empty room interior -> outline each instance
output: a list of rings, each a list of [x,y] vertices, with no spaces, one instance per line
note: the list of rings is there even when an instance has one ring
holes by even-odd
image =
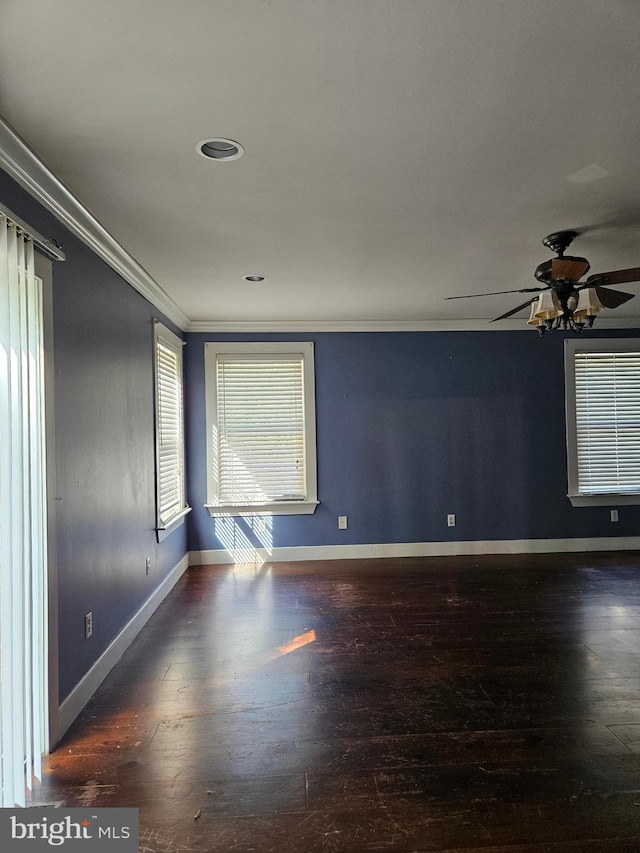
[[[640,5],[626,0],[198,0],[6,0],[0,13],[0,735],[3,808],[136,809],[142,853],[362,853],[366,852],[638,853],[640,829]]]

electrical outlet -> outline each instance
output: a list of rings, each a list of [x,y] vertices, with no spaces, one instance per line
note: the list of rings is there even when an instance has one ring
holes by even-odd
[[[348,525],[348,521],[347,516],[338,516],[338,528],[342,530],[346,530]]]
[[[456,518],[455,514],[448,514],[447,517],[447,526],[452,527],[456,525]]]
[[[92,635],[93,623],[93,616],[91,611],[85,615],[85,639],[89,639]]]
[[[149,575],[151,566],[151,558],[148,556],[145,561],[145,571],[146,575]]]
[[[618,522],[619,518],[618,511],[617,509],[611,509],[610,512],[610,521],[613,522]]]

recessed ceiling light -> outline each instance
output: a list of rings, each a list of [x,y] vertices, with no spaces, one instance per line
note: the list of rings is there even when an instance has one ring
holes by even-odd
[[[251,275],[247,275],[243,277],[246,281],[253,282],[260,282],[264,281],[266,277],[262,275],[257,274],[253,274]]]
[[[203,157],[216,160],[232,160],[240,158],[244,152],[243,146],[239,143],[230,139],[217,137],[203,140],[197,144],[196,149]]]

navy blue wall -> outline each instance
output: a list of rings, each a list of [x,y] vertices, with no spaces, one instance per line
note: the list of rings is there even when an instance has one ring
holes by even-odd
[[[238,335],[187,334],[186,353],[189,500],[194,509],[190,517],[189,550],[217,549],[223,547],[214,522],[202,506],[206,500],[204,384],[204,343],[208,340],[314,340],[315,346],[319,504],[313,516],[282,516],[273,518],[273,547],[467,540],[539,539],[638,535],[640,507],[620,507],[620,522],[611,524],[607,507],[572,508],[567,496],[565,433],[563,335],[557,332],[540,340],[534,330],[517,331],[413,333],[338,333],[242,336]],[[348,515],[348,531],[337,530],[337,515]],[[456,513],[456,527],[447,528],[446,514]]]
[[[136,612],[186,553],[186,529],[184,525],[158,546],[155,534],[153,345],[152,318],[158,314],[148,302],[0,171],[0,201],[45,236],[56,238],[62,244],[68,260],[53,265],[56,481],[56,527],[59,605],[59,657],[60,701],[64,700]],[[84,614],[93,611],[93,637],[84,639]],[[152,573],[145,575],[145,557],[152,558]]]

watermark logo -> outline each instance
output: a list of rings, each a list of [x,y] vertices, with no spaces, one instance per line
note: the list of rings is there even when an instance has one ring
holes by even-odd
[[[0,850],[9,850],[13,853],[40,853],[53,850],[69,851],[69,853],[92,853],[95,849],[99,853],[138,853],[139,814],[136,808],[100,808],[96,809],[39,807],[18,809],[0,809]]]

